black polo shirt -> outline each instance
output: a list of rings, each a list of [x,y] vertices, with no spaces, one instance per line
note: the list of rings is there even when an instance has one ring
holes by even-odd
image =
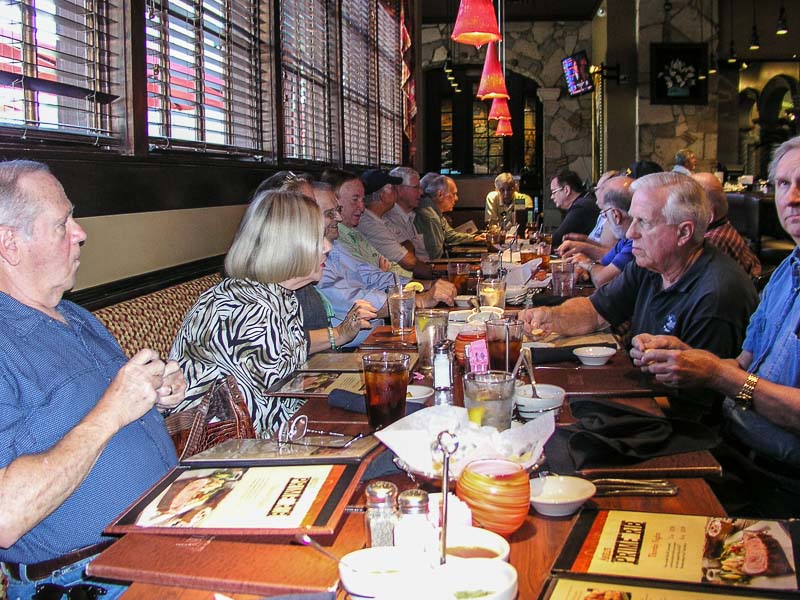
[[[612,325],[619,325],[630,319],[632,335],[643,333],[673,335],[693,347],[710,351],[723,358],[735,358],[740,352],[748,322],[757,305],[757,296],[753,283],[736,262],[709,244],[704,244],[703,252],[682,277],[668,289],[663,289],[661,275],[640,267],[633,261],[627,265],[620,275],[596,291],[589,299],[597,312]],[[708,392],[705,400],[701,395],[682,392],[681,397],[686,401],[703,405],[707,410],[717,399]]]
[[[562,242],[564,234],[573,233],[588,234],[592,231],[596,224],[599,213],[599,209],[597,205],[595,196],[591,191],[586,194],[576,199],[564,216],[562,222],[552,235],[552,248],[555,250]]]

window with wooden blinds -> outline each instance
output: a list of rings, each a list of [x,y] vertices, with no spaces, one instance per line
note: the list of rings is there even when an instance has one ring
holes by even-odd
[[[380,146],[379,163],[386,165],[397,165],[401,163],[402,143],[401,133],[403,118],[401,92],[401,64],[399,10],[396,2],[385,0],[379,0],[377,14],[377,38],[376,42],[379,104]]]
[[[4,0],[0,5],[0,136],[27,139],[52,139],[106,146],[118,143],[120,113],[116,114],[111,105],[120,93],[121,60],[118,54],[119,23],[118,4],[105,0]]]
[[[342,86],[343,106],[344,162],[350,165],[367,165],[374,164],[378,149],[378,83],[374,73],[374,60],[370,59],[375,53],[370,51],[374,38],[376,18],[375,0],[353,0],[342,4]]]

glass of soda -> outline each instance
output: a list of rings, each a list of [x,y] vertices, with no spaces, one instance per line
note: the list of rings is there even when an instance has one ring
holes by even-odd
[[[381,352],[365,354],[362,358],[366,389],[366,410],[370,427],[375,430],[385,427],[405,416],[407,387],[409,375],[409,354]]]

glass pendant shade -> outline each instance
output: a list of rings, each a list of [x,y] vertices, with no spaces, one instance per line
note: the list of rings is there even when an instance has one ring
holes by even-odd
[[[451,37],[454,41],[479,47],[490,42],[498,41],[502,38],[499,31],[497,18],[492,0],[461,0],[458,13]]]
[[[511,116],[508,104],[508,99],[504,98],[494,98],[489,112],[488,119],[510,120]]]
[[[479,86],[477,93],[477,97],[482,100],[498,98],[509,98],[502,69],[499,60],[497,44],[493,42],[488,45],[483,71]]]
[[[495,136],[509,136],[513,135],[513,130],[511,124],[511,120],[502,119],[497,121],[497,126],[495,132]]]

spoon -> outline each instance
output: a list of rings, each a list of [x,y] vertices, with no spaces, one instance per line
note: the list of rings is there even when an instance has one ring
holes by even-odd
[[[532,398],[540,398],[536,390],[536,385],[530,348],[523,348],[520,354],[524,356],[527,371],[528,369],[531,385]]]
[[[298,534],[294,536],[296,542],[304,546],[311,547],[330,559],[336,562],[344,565],[349,569],[355,572],[360,570],[348,563],[342,558],[340,558],[327,550],[316,541],[306,534]]]

